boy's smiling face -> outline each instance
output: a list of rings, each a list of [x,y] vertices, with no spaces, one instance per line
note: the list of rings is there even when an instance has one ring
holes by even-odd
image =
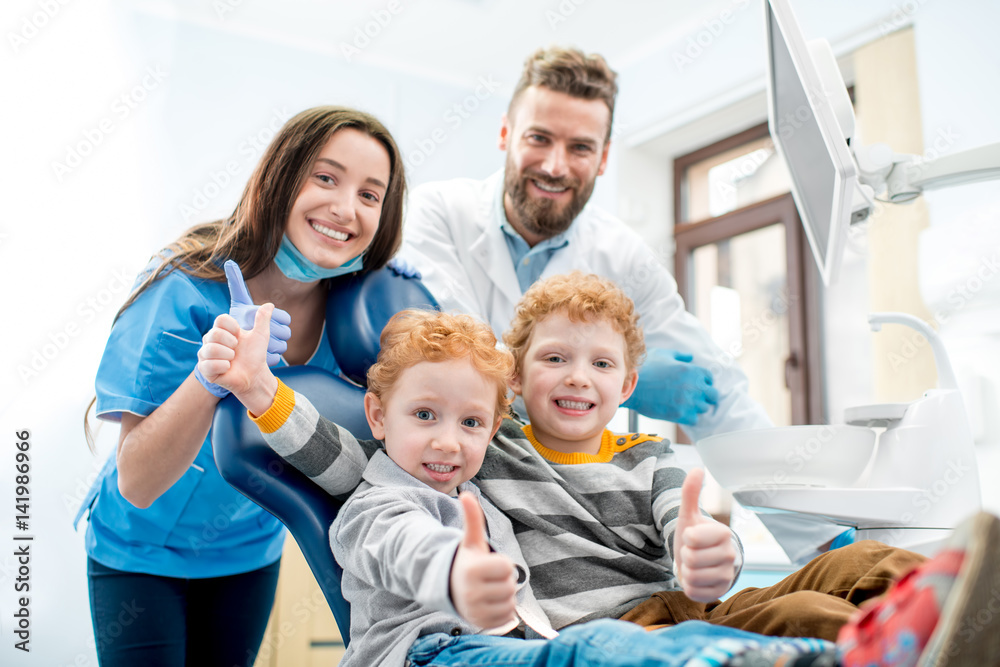
[[[555,312],[536,322],[522,359],[521,366],[511,384],[513,391],[524,399],[534,436],[544,446],[560,452],[597,454],[603,432],[619,406],[631,395],[637,381],[637,370],[627,368],[624,337],[606,320],[572,321],[565,312]]]
[[[370,392],[365,397],[365,411],[374,437],[385,441],[386,452],[393,461],[412,476],[442,493],[452,494],[459,485],[473,477],[479,470],[487,448],[501,421],[496,414],[497,386],[482,375],[468,358],[437,362],[420,362],[402,372],[388,393],[380,399]]]

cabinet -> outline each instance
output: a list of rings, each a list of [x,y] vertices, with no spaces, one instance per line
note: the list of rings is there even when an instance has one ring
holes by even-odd
[[[344,645],[332,613],[299,548],[288,534],[283,553],[274,607],[254,667],[333,667],[338,664],[345,651]]]

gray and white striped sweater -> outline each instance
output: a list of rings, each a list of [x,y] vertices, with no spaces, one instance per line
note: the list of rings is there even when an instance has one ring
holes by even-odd
[[[615,436],[606,431],[600,455],[574,455],[571,463],[549,462],[542,453],[558,461],[560,454],[532,444],[529,428],[506,418],[487,452],[481,471],[474,479],[482,491],[510,519],[530,572],[533,592],[555,628],[600,617],[618,617],[656,592],[681,589],[673,573],[672,536],[680,505],[680,489],[685,475],[668,443],[657,437],[637,434]],[[258,422],[269,446],[334,496],[345,498],[357,486],[369,458],[382,446],[379,441],[359,440],[319,414],[303,395],[295,393],[293,405],[262,416]],[[742,564],[742,547],[733,533],[739,554],[737,562]]]

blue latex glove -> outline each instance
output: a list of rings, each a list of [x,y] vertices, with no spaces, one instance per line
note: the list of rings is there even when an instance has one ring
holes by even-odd
[[[413,266],[401,258],[397,256],[390,259],[386,266],[398,276],[409,278],[420,279],[422,274]]]
[[[224,265],[231,297],[230,315],[237,321],[242,330],[252,330],[256,313],[260,306],[254,304],[250,296],[238,264],[232,260],[227,260]],[[272,367],[280,361],[280,355],[287,350],[287,341],[291,334],[289,326],[291,318],[286,311],[275,308],[271,317],[270,328],[270,337],[267,350],[267,364]]]
[[[243,330],[252,330],[258,306],[253,304],[238,264],[231,260],[226,260],[224,267],[231,296],[230,314]],[[267,364],[274,367],[280,360],[280,355],[287,350],[287,341],[290,336],[290,316],[286,311],[275,308],[271,317],[270,330],[270,338],[267,350]],[[229,390],[207,380],[196,365],[194,373],[196,379],[214,396],[223,398],[230,394]]]
[[[829,549],[831,551],[838,548],[852,544],[856,541],[856,529],[852,528],[849,528],[837,536],[831,543]]]
[[[208,381],[196,364],[194,373],[195,377],[209,393],[221,399],[226,397],[230,392],[229,390],[217,384]]]
[[[640,371],[636,388],[631,397],[622,405],[648,417],[688,425],[695,425],[699,416],[718,404],[718,391],[712,386],[713,380],[711,373],[705,368],[692,364],[693,356],[672,350],[656,348],[650,351]]]

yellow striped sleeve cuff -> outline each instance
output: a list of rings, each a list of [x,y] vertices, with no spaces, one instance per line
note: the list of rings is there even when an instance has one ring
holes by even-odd
[[[255,418],[248,410],[247,414],[263,433],[267,434],[274,433],[287,421],[295,406],[295,392],[279,379],[277,391],[273,402],[269,409],[259,416]]]

